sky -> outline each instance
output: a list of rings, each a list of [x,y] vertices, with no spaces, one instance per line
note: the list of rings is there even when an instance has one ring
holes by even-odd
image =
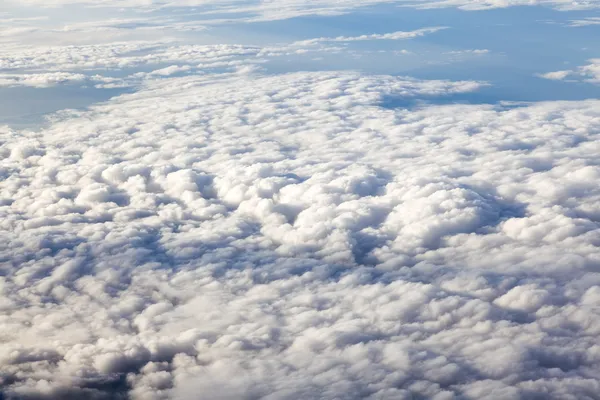
[[[96,399],[172,400],[415,400],[600,399],[600,140],[600,1],[530,0],[4,0],[0,10],[0,400]]]

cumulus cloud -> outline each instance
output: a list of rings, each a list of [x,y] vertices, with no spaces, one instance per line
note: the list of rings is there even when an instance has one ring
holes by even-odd
[[[584,76],[587,80],[593,83],[600,83],[600,59],[590,59],[590,64],[580,67],[578,71],[580,75]]]
[[[52,73],[22,74],[0,74],[0,87],[8,87],[25,86],[37,88],[46,88],[59,85],[65,85],[91,83],[99,87],[110,87],[127,85],[118,79],[104,77],[97,75],[89,77],[83,74],[60,72]]]
[[[142,66],[179,63],[200,64],[229,63],[241,58],[250,58],[259,54],[262,48],[253,46],[229,45],[189,45],[165,42],[147,42],[129,41],[129,42],[65,46],[31,46],[19,49],[14,48],[0,56],[0,69],[21,71],[31,69],[51,71],[78,71],[85,70],[137,68]]]
[[[560,70],[562,71],[547,72],[549,73],[539,74],[538,76],[545,79],[554,80],[563,80],[573,73],[573,71],[567,70]]]
[[[59,114],[49,126],[39,131],[0,130],[0,269],[1,387],[5,398],[262,399],[435,399],[598,398],[600,384],[594,372],[600,367],[597,339],[600,332],[600,254],[600,200],[597,134],[600,130],[600,101],[538,103],[508,110],[486,105],[429,106],[415,110],[385,108],[388,98],[446,95],[479,89],[478,82],[427,81],[341,72],[317,72],[268,76],[226,73],[152,79],[140,90],[86,110]]]
[[[125,31],[156,32],[204,29],[204,22],[134,17],[42,26],[48,20],[3,16],[0,86],[44,88],[60,85],[107,87],[137,86],[138,90],[83,111],[62,111],[51,117],[46,127],[33,131],[0,128],[0,399],[266,399],[563,399],[598,398],[600,269],[600,201],[597,135],[600,130],[600,101],[524,104],[507,110],[488,105],[423,106],[417,109],[391,108],[394,101],[478,91],[485,83],[469,81],[432,81],[344,72],[307,72],[264,76],[258,67],[269,58],[309,52],[342,52],[342,42],[409,39],[436,32],[444,27],[355,36],[323,37],[294,43],[263,46],[186,44],[171,38],[113,41]],[[343,0],[283,1],[24,0],[19,5],[63,6],[69,4],[145,9],[194,6],[200,16],[234,12],[230,20],[256,21],[344,13],[353,8],[385,2],[418,7],[455,7],[474,9],[524,4],[513,2]],[[543,74],[548,79],[577,78],[598,81],[597,59],[584,68]],[[27,38],[51,34],[94,42],[74,45],[30,45]],[[593,8],[597,2],[577,3],[559,1],[526,2],[562,8]],[[486,49],[452,51],[452,55],[482,55]]]
[[[256,70],[258,66],[273,58],[311,53],[335,53],[350,52],[346,49],[323,44],[327,42],[346,42],[368,40],[390,40],[409,39],[446,29],[442,27],[432,27],[413,31],[366,35],[352,37],[318,38],[278,45],[258,46],[225,44],[207,45],[193,45],[170,40],[156,41],[136,41],[110,42],[98,44],[52,46],[41,45],[29,46],[7,46],[6,51],[0,57],[0,69],[12,73],[0,73],[0,87],[26,86],[40,88],[62,85],[90,85],[101,88],[110,88],[138,86],[147,80],[189,73],[199,73],[219,70],[250,72]],[[131,74],[123,74],[124,70],[130,70]],[[119,77],[110,76],[111,72]]]
[[[343,36],[329,38],[325,37],[315,38],[300,41],[259,46],[253,45],[221,44],[205,45],[187,44],[177,40],[149,40],[107,41],[102,43],[52,46],[44,45],[6,45],[6,51],[0,54],[0,70],[11,71],[53,72],[54,73],[95,71],[108,69],[115,70],[155,67],[159,70],[166,68],[203,69],[230,67],[238,68],[241,64],[260,64],[268,58],[285,56],[310,52],[341,52],[344,48],[323,44],[329,42],[351,42],[355,41],[411,39],[434,33],[447,28],[443,27],[430,27],[411,31],[403,31],[347,37]]]
[[[573,80],[580,80],[591,83],[600,84],[600,59],[591,59],[588,64],[573,70],[568,70],[556,71],[538,75],[544,79],[558,80],[563,80],[570,77]]]
[[[447,52],[444,54],[457,55],[480,55],[489,54],[491,50],[485,49],[468,49],[466,50],[459,50]]]
[[[265,48],[256,46],[226,45],[187,45],[165,42],[132,42],[69,46],[35,46],[18,49],[12,48],[0,57],[0,69],[13,73],[0,73],[0,87],[28,86],[38,88],[43,88],[61,85],[88,85],[100,88],[109,88],[138,86],[149,80],[189,73],[198,73],[217,70],[240,71],[244,68],[250,71],[270,57],[278,57],[303,50],[301,46],[285,46]],[[312,48],[311,51],[325,51],[327,48]],[[131,74],[123,74],[122,70],[131,70]],[[141,69],[150,70],[147,72],[135,72]],[[120,77],[108,76],[112,73]],[[104,75],[97,74],[100,69]]]

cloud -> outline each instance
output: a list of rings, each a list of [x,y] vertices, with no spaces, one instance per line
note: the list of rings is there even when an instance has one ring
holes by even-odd
[[[589,59],[590,64],[583,66],[579,68],[578,72],[585,77],[587,81],[594,83],[600,83],[600,59]]]
[[[537,75],[540,77],[545,79],[554,80],[563,80],[573,73],[573,71],[567,70],[564,70],[560,71],[556,71]]]
[[[345,72],[325,72],[261,75],[259,66],[274,57],[317,52],[341,53],[344,42],[409,39],[436,32],[444,27],[355,36],[321,37],[299,42],[261,46],[185,44],[181,39],[186,32],[233,21],[255,22],[309,15],[332,15],[386,1],[176,1],[28,0],[20,5],[120,7],[123,17],[103,19],[99,7],[97,19],[54,25],[50,21],[3,15],[0,87],[78,85],[102,88],[135,86],[138,90],[82,111],[62,111],[50,117],[47,126],[31,132],[0,127],[0,328],[0,397],[10,399],[266,399],[435,399],[598,398],[598,333],[600,215],[596,135],[600,122],[599,101],[524,104],[508,110],[486,105],[423,106],[416,109],[392,108],[396,100],[429,98],[479,90],[486,83],[421,80]],[[129,15],[126,9],[150,11],[176,6],[196,7],[198,20]],[[474,9],[520,5],[526,2],[462,1],[387,4]],[[541,75],[549,79],[597,79],[595,59],[588,66]],[[594,8],[598,3],[543,2],[555,8]],[[449,52],[453,55],[486,54],[486,48]]]
[[[422,2],[406,2],[411,6],[426,8],[439,8],[456,7],[465,10],[472,11],[489,9],[504,8],[518,6],[549,6],[562,11],[583,10],[597,9],[600,5],[600,1],[595,0],[577,1],[575,2],[567,0],[513,0],[509,1],[501,0],[485,0],[481,1],[465,0],[427,0]]]
[[[568,77],[574,80],[582,80],[582,81],[596,84],[600,84],[600,59],[590,59],[589,64],[576,68],[578,69],[570,70],[556,71],[538,75],[539,76],[546,79],[557,80],[563,80]]]
[[[330,38],[324,37],[295,42],[296,45],[308,45],[325,42],[350,42],[359,41],[382,40],[397,40],[410,39],[423,36],[428,34],[437,32],[441,30],[448,29],[447,27],[430,27],[428,28],[424,28],[412,31],[400,31],[383,34],[373,34],[349,37],[343,36],[334,37]]]
[[[576,27],[580,27],[596,25],[600,25],[600,17],[588,17],[590,18],[586,18],[577,20],[571,20],[569,24],[569,26]]]
[[[450,51],[443,54],[458,55],[480,55],[489,54],[491,50],[485,49],[466,49],[468,50],[464,50]]]
[[[73,5],[84,5],[97,8],[104,7],[112,8],[158,10],[167,8],[194,7],[195,13],[209,17],[216,14],[224,14],[228,17],[222,19],[222,23],[234,20],[250,22],[271,21],[314,15],[338,15],[347,13],[354,9],[384,4],[391,4],[405,7],[422,8],[457,8],[465,10],[480,10],[518,6],[548,6],[561,10],[584,10],[597,9],[600,5],[599,0],[588,0],[575,2],[568,0],[488,0],[479,1],[467,0],[425,0],[421,1],[405,0],[364,0],[359,2],[355,0],[239,0],[124,0],[117,1],[109,0],[7,0],[10,6],[24,6],[59,7]]]
[[[188,44],[181,40],[166,38],[162,40],[137,40],[115,41],[109,38],[102,43],[58,45],[32,45],[12,44],[6,46],[6,50],[0,57],[0,70],[24,72],[75,72],[80,73],[87,71],[137,69],[152,66],[163,68],[171,68],[178,63],[180,68],[204,69],[230,67],[238,67],[241,63],[246,65],[262,63],[269,58],[316,52],[328,53],[345,51],[343,47],[323,44],[331,41],[332,43],[377,40],[392,40],[411,39],[434,33],[447,28],[443,27],[430,27],[411,31],[403,31],[347,37],[341,36],[332,38],[322,37],[293,42],[259,46],[253,45],[220,44],[206,45]]]
[[[60,72],[53,73],[23,74],[0,74],[0,87],[8,87],[25,86],[37,88],[46,88],[59,85],[67,85],[91,83],[97,86],[110,87],[127,85],[119,79],[103,77],[98,75],[89,77],[85,75],[72,73]]]
[[[6,52],[0,56],[0,70],[14,72],[0,74],[0,87],[26,86],[40,88],[62,85],[90,85],[100,88],[136,87],[142,85],[146,80],[162,78],[178,74],[209,72],[217,70],[252,72],[271,59],[278,57],[294,56],[309,53],[340,53],[348,50],[341,48],[323,44],[327,42],[346,42],[368,40],[394,40],[415,38],[444,29],[443,27],[432,27],[413,31],[366,35],[353,37],[317,38],[283,44],[264,46],[234,45],[192,45],[170,40],[110,42],[97,44],[50,46],[43,45],[23,46],[8,46]]]
[[[385,108],[390,98],[441,96],[479,89],[478,82],[427,81],[343,72],[318,72],[264,76],[257,74],[214,73],[149,80],[140,90],[83,111],[60,112],[44,130],[18,131],[0,127],[0,252],[1,364],[2,396],[9,398],[251,399],[516,398],[597,398],[600,387],[592,372],[598,369],[599,233],[597,134],[600,128],[600,101],[539,103],[506,110],[487,105],[430,106],[413,110]]]
[[[261,47],[234,45],[188,45],[166,42],[131,41],[90,45],[64,46],[32,46],[20,49],[12,49],[0,57],[0,68],[6,70],[19,70],[74,71],[108,69],[122,70],[128,68],[136,68],[149,65],[155,65],[179,63],[197,64],[228,63],[240,58],[253,58],[261,51]]]

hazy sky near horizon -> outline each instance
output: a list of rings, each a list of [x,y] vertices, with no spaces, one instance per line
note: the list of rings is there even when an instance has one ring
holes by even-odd
[[[264,400],[375,399],[600,399],[600,160],[600,1],[394,0],[6,0],[0,8],[0,399]]]
[[[133,75],[141,71],[148,72],[163,67],[184,66],[194,68],[184,72],[189,74],[208,69],[190,54],[167,55],[161,59],[142,58],[156,50],[166,52],[174,45],[240,45],[252,47],[287,48],[283,51],[256,53],[253,61],[266,74],[306,71],[356,70],[371,74],[405,75],[423,79],[475,80],[489,83],[488,87],[456,101],[475,103],[496,103],[503,101],[579,100],[599,97],[600,87],[588,84],[598,76],[589,69],[600,52],[600,45],[596,39],[600,28],[598,3],[540,2],[533,6],[525,2],[478,2],[336,1],[299,2],[219,1],[135,1],[58,0],[50,1],[8,1],[0,7],[0,42],[3,46],[0,76],[0,122],[15,126],[36,126],[48,114],[66,108],[82,108],[117,95],[116,86],[124,92],[140,83]],[[53,59],[36,53],[51,51],[78,51],[70,46],[83,46],[85,50],[95,53],[94,61],[75,63],[58,55]],[[48,71],[59,72],[67,71],[85,75],[83,81],[62,80],[41,75]],[[103,90],[88,80],[93,75],[123,78],[119,84],[103,85]],[[423,34],[405,38],[385,38],[385,34],[425,30]],[[315,41],[320,38],[334,39],[339,36],[363,37],[362,40],[334,41]],[[128,52],[135,53],[140,57],[132,62]],[[116,61],[113,45],[119,52],[120,61]]]

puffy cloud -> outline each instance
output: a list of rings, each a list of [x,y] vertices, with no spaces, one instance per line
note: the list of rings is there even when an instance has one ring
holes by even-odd
[[[580,67],[578,71],[580,75],[582,75],[589,81],[593,83],[600,83],[600,59],[590,59],[590,64]]]
[[[0,74],[0,87],[4,87],[27,86],[37,88],[46,88],[59,85],[68,84],[81,84],[89,82],[97,86],[110,87],[126,85],[118,79],[104,77],[97,75],[89,77],[82,74],[62,72],[54,72],[52,73],[20,74]]]
[[[80,83],[86,81],[86,76],[81,74],[65,73],[44,73],[40,74],[24,74],[20,75],[16,74],[12,75],[6,74],[0,74],[0,87],[7,86],[28,86],[41,88],[53,86],[62,83]]]
[[[0,74],[0,87],[28,86],[38,88],[43,88],[61,85],[89,85],[99,88],[116,88],[138,86],[149,80],[190,73],[200,73],[217,69],[239,72],[252,71],[269,57],[278,57],[289,53],[291,47],[295,51],[302,50],[301,46],[291,46],[263,48],[255,46],[225,45],[180,45],[162,42],[125,42],[90,45],[68,46],[35,46],[22,49],[9,49],[0,59],[0,69],[13,72]],[[123,76],[123,70],[131,70],[131,74]],[[107,75],[116,75],[120,77],[100,75],[96,72],[101,71]],[[323,51],[326,49],[314,48],[310,51]],[[141,70],[148,70],[148,72],[134,72]]]
[[[569,70],[563,70],[561,71],[557,71],[540,74],[538,76],[545,79],[554,80],[563,80],[573,73]]]
[[[477,82],[422,81],[403,78],[331,72],[267,76],[229,73],[174,77],[149,81],[140,90],[83,111],[58,114],[49,126],[38,131],[0,130],[0,252],[1,393],[6,398],[263,399],[408,399],[418,397],[435,399],[598,398],[599,337],[600,198],[597,135],[600,128],[600,101],[538,103],[508,110],[486,105],[429,106],[414,110],[384,108],[389,97],[439,96],[478,89]]]
[[[192,45],[170,40],[110,42],[98,44],[52,46],[39,45],[29,46],[8,46],[5,53],[0,56],[0,69],[11,73],[0,73],[0,87],[28,86],[38,88],[43,88],[61,85],[90,85],[100,88],[118,88],[140,86],[147,80],[158,79],[175,75],[208,72],[218,70],[235,71],[239,73],[250,73],[259,69],[259,65],[265,63],[274,58],[316,52],[325,52],[329,53],[349,51],[343,48],[324,45],[323,42],[341,42],[365,40],[388,40],[409,39],[435,32],[446,28],[434,27],[405,32],[367,35],[352,37],[318,38],[284,44],[265,46],[225,45]],[[122,71],[132,71],[128,75]]]
[[[551,72],[538,75],[541,77],[546,79],[557,80],[563,80],[569,77],[574,80],[584,80],[582,81],[598,84],[600,83],[600,59],[591,59],[589,64],[579,67],[573,70],[567,70]]]
[[[0,57],[0,68],[6,70],[26,70],[31,69],[53,71],[76,71],[87,70],[136,68],[149,65],[155,65],[181,63],[210,65],[231,63],[240,58],[253,58],[263,49],[259,47],[235,45],[179,45],[166,42],[131,42],[70,46],[42,46],[28,47],[21,49],[11,49]]]

